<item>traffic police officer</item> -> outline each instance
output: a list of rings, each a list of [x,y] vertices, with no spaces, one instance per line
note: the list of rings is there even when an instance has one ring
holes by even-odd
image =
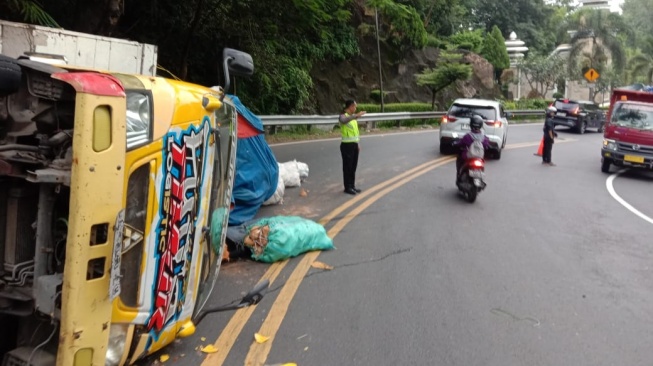
[[[344,192],[348,194],[354,195],[362,191],[355,186],[355,176],[360,148],[359,144],[360,138],[357,119],[364,115],[365,111],[356,112],[357,105],[354,100],[350,99],[345,101],[343,113],[339,116],[339,120],[342,138],[340,146],[343,168],[343,174]]]

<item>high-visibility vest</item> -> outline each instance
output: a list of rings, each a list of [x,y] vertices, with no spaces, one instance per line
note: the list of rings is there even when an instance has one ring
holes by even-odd
[[[360,139],[358,127],[358,123],[356,119],[354,119],[345,124],[340,124],[341,133],[342,139],[342,143],[356,143],[360,141]],[[345,116],[349,117],[350,115],[349,113],[345,113]]]

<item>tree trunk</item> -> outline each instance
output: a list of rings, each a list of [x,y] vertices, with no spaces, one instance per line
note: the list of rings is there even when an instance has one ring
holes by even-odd
[[[198,0],[196,6],[195,12],[188,28],[183,50],[181,55],[180,64],[180,77],[183,81],[187,79],[187,72],[188,56],[193,36],[198,26],[202,13],[204,0]]]
[[[433,90],[431,90],[432,94],[432,110],[435,110],[436,92]]]
[[[78,1],[76,9],[78,21],[75,26],[76,31],[104,36],[111,36],[115,28],[124,12],[124,5],[123,0],[87,0],[83,1]]]

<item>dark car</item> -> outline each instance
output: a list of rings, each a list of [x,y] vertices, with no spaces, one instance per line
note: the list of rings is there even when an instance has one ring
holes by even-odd
[[[553,104],[557,111],[553,121],[554,126],[568,126],[580,134],[584,134],[587,128],[594,128],[599,132],[603,132],[604,127],[606,120],[606,114],[596,103],[589,101],[580,101],[565,99],[556,99]]]

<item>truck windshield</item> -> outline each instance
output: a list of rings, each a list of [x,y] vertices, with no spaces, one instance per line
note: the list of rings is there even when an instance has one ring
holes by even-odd
[[[611,124],[612,123],[618,126],[635,128],[645,130],[653,130],[653,105],[648,104],[621,103],[616,106],[612,116]]]

